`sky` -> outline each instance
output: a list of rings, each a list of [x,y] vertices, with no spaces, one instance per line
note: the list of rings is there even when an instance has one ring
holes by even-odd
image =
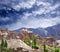
[[[60,0],[0,0],[0,28],[7,28],[11,30],[15,30],[19,29],[23,27],[30,28],[40,28],[38,27],[43,28],[45,28],[60,24]]]

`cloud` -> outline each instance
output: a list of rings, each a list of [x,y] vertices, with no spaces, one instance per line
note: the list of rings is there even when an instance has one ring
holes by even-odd
[[[24,2],[18,3],[18,4],[13,6],[14,9],[18,11],[22,8],[30,8],[34,5],[36,0],[26,0],[26,2]]]
[[[26,18],[19,20],[17,20],[19,21],[15,23],[10,25],[10,26],[7,27],[11,30],[15,30],[23,27],[34,28],[39,28],[37,27],[45,28],[59,24],[60,24],[60,18],[58,17],[54,18],[46,18],[48,19],[42,18],[43,19],[39,18],[41,19],[33,18],[31,18],[27,19],[29,18],[25,19]]]
[[[1,4],[9,5],[11,7],[18,11],[19,10],[22,8],[31,8],[33,5],[33,3],[34,5],[36,0],[17,0],[19,1],[15,0],[1,0],[0,3]]]
[[[9,23],[12,22],[11,24],[3,25],[5,27],[11,30],[15,30],[23,27],[28,27],[28,28],[38,28],[38,27],[41,27],[41,28],[46,28],[51,26],[54,26],[54,25],[60,24],[60,18],[59,17],[60,17],[60,12],[59,12],[60,10],[57,11],[57,8],[59,8],[60,7],[60,4],[59,3],[57,3],[53,5],[50,2],[45,2],[44,0],[42,1],[42,0],[19,0],[17,1],[17,0],[10,0],[10,1],[8,1],[8,3],[5,1],[6,4],[9,4],[9,6],[11,6],[13,9],[15,9],[16,11],[18,11],[18,15],[15,15],[13,13],[11,14],[11,18],[9,13],[9,17],[8,18],[1,18],[0,20],[2,20],[2,21],[7,21],[8,20],[8,22],[7,23],[9,22]],[[17,14],[16,12],[15,14]],[[3,3],[3,2],[2,2]],[[11,4],[11,5],[10,4]]]
[[[4,17],[6,18],[0,18],[0,21],[7,21],[11,19],[8,17]]]
[[[40,6],[40,7],[38,10],[32,11],[33,15],[38,15],[50,13],[55,11],[60,5],[60,4],[58,4],[51,6],[51,4],[43,2],[40,3],[40,5],[43,4],[42,5],[42,7]]]

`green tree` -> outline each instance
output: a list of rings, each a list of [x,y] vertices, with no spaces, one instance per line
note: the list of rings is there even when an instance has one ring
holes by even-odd
[[[30,46],[31,44],[30,38],[26,36],[24,40],[25,43]]]
[[[4,46],[5,47],[7,48],[7,44],[8,45],[6,40],[5,39]]]
[[[4,40],[2,38],[1,44],[1,48],[4,47]]]
[[[37,44],[37,40],[35,36],[33,34],[32,45],[36,45]]]
[[[32,48],[39,49],[39,45],[37,43],[37,37],[36,39],[35,35],[33,35],[32,42]]]
[[[12,49],[11,47],[7,49],[7,52],[13,52],[13,47]]]
[[[59,52],[59,48],[57,48],[57,42],[54,42],[54,50],[52,51],[57,52]]]
[[[2,38],[1,45],[1,52],[7,52],[7,41],[3,39]]]
[[[13,52],[13,48],[9,47],[11,48],[7,48],[8,45],[6,40],[2,39],[0,46],[0,52]]]
[[[48,52],[48,50],[46,48],[46,42],[44,40],[43,45],[44,52]]]
[[[54,52],[59,52],[59,48],[55,48]]]

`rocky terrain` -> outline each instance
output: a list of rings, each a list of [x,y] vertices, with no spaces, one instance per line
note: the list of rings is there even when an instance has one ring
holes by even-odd
[[[24,43],[24,41],[25,37],[29,37],[31,41],[33,38],[34,35],[37,39],[38,44],[41,45],[42,45],[43,41],[45,40],[46,41],[46,45],[51,46],[49,47],[53,47],[54,46],[54,42],[56,42],[58,47],[60,47],[60,40],[58,40],[56,41],[53,36],[45,37],[43,37],[37,34],[35,34],[30,30],[27,28],[25,28],[19,31],[20,32],[12,31],[11,31],[6,28],[0,28],[0,43],[2,39],[5,39],[7,41],[8,45],[8,47],[10,47],[14,48],[14,51],[12,52],[20,52],[18,51],[25,52],[23,51],[28,52],[43,52],[42,48],[40,49],[32,49],[32,47],[27,45],[27,44]],[[51,52],[51,51],[50,50],[50,52]]]

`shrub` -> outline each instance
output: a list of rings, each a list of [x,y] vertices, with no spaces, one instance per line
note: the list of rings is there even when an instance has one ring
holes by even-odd
[[[13,52],[13,48],[9,47],[11,48],[8,48],[7,52]]]
[[[31,44],[29,37],[26,37],[24,40],[25,43],[30,46]]]
[[[7,41],[5,39],[4,46],[5,47],[7,48]]]
[[[1,48],[4,47],[4,40],[2,38],[1,44]]]
[[[32,48],[39,49],[39,46],[37,45],[33,45]]]
[[[7,52],[7,41],[3,39],[2,39],[0,47],[1,52]]]
[[[47,48],[46,50],[46,45],[44,40],[43,45],[44,52],[48,52]]]
[[[54,51],[55,52],[59,52],[59,48],[55,48]]]
[[[34,35],[33,37],[32,42],[32,48],[39,49],[39,45],[37,43],[37,39]]]

